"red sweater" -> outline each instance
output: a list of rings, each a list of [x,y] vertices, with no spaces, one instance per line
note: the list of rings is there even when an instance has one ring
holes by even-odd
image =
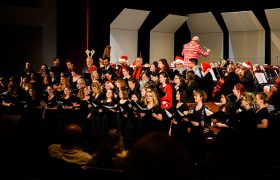
[[[192,58],[194,58],[198,59],[199,57],[199,55],[201,55],[205,57],[209,55],[209,52],[205,51],[203,51],[203,50],[200,44],[199,44],[195,41],[190,41],[189,43],[185,44],[184,44],[182,52],[182,56],[184,56],[184,60],[185,62]]]
[[[172,106],[172,88],[170,84],[165,84],[167,85],[163,88],[162,87],[162,85],[160,85],[161,90],[162,88],[164,93],[165,92],[166,95],[160,98],[161,106],[162,109],[170,109]]]

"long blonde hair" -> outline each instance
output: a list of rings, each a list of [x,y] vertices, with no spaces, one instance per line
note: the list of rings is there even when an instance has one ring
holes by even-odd
[[[148,104],[147,99],[148,94],[151,94],[153,99],[153,102],[155,106],[159,104],[159,101],[155,92],[153,91],[147,91],[146,96],[144,100],[145,105],[147,105]]]
[[[95,88],[93,87],[97,88],[97,93],[95,94],[92,90],[93,94],[92,92],[92,97],[94,97],[98,94],[99,96],[102,92],[102,89],[100,84],[96,82],[95,82],[93,83],[92,84],[92,88]]]

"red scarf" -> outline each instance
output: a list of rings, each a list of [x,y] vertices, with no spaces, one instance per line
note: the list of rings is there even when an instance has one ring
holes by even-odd
[[[142,67],[144,66],[140,65],[140,67],[136,67],[133,72],[132,78],[134,78],[138,80],[140,80],[140,76],[142,71]]]

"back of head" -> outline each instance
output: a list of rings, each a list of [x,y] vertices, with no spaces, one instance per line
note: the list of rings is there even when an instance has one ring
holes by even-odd
[[[192,58],[191,57],[190,62],[196,65],[198,64],[198,59],[194,58]]]
[[[81,140],[82,135],[82,131],[81,127],[76,124],[71,124],[67,125],[64,129],[64,144],[69,145],[79,145],[79,144]]]
[[[181,144],[173,139],[163,132],[154,132],[147,135],[142,138],[134,145],[129,154],[125,165],[124,172],[127,176],[132,177],[155,178],[165,178],[169,177],[182,178],[194,177],[194,170],[193,163],[190,157],[187,149]]]
[[[116,129],[110,129],[106,137],[105,138],[105,145],[110,149],[115,152],[119,152],[124,149],[123,139],[120,131]]]
[[[201,39],[197,36],[195,36],[192,38],[192,42],[193,41],[199,42],[200,40]]]

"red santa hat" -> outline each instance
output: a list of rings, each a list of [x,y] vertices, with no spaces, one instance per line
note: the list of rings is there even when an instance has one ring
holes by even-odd
[[[184,65],[184,63],[185,63],[183,58],[180,56],[176,56],[175,59],[175,63],[180,63]]]
[[[251,62],[248,60],[244,62],[243,61],[242,65],[247,68],[251,68]]]
[[[211,69],[211,65],[207,62],[203,61],[201,64],[202,72],[206,72],[210,67]]]
[[[124,63],[122,62],[128,63],[128,61],[129,61],[127,56],[124,55],[120,57],[119,60],[120,63]]]

